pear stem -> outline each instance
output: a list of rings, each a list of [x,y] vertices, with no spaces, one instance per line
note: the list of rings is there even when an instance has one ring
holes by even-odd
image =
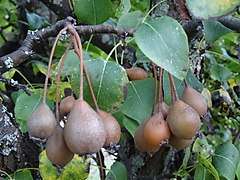
[[[156,107],[157,97],[157,79],[156,66],[155,67],[154,63],[152,63],[153,70],[154,84],[154,102],[152,112],[153,115],[154,109],[155,105]]]
[[[47,72],[45,80],[44,89],[42,101],[43,104],[47,103],[46,102],[46,96],[47,90],[48,80],[50,73],[51,66],[54,53],[57,43],[62,33],[68,29],[68,27],[66,27],[62,29],[58,34],[54,42],[50,55],[48,66]]]
[[[187,80],[185,78],[184,81],[185,87],[188,87],[189,86]]]
[[[173,78],[173,76],[169,73],[168,72],[169,77],[171,90],[172,94],[172,103],[177,100],[179,100],[175,85]]]
[[[105,172],[103,166],[102,158],[102,154],[101,150],[97,152],[97,154],[99,162],[101,175],[100,174],[101,180],[103,180],[105,179]]]
[[[162,84],[162,76],[163,70],[160,66],[159,69],[159,87],[158,102],[158,112],[161,112],[160,106],[161,108],[160,103],[163,103],[163,94],[162,87],[163,89]]]
[[[70,42],[70,43],[67,48],[63,55],[62,59],[58,72],[57,78],[56,91],[56,113],[55,111],[57,122],[59,122],[59,106],[58,108],[59,100],[59,90],[60,80],[62,72],[62,71],[64,64],[65,60],[70,49],[72,45],[72,38]]]
[[[82,46],[80,37],[76,30],[70,25],[68,25],[69,30],[76,39],[77,43],[74,43],[74,47],[75,51],[78,56],[80,60],[80,78],[79,93],[79,99],[83,100],[83,66],[84,62],[83,61]]]

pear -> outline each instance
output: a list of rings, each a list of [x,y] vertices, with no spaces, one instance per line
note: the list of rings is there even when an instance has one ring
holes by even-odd
[[[187,139],[180,139],[174,135],[172,133],[169,140],[169,144],[173,147],[178,150],[181,150],[189,146],[193,143],[194,139],[195,138]]]
[[[51,135],[47,141],[46,146],[46,154],[48,158],[53,164],[60,165],[65,165],[71,161],[73,159],[74,153],[71,152],[67,146],[64,139],[64,132],[63,128],[59,125],[57,125],[57,126],[53,134]]]
[[[133,68],[126,69],[126,73],[127,73],[129,79],[132,80],[140,80],[147,79],[148,77],[148,73],[144,70],[141,68],[137,67],[133,67]]]
[[[201,123],[200,118],[198,114],[192,107],[180,100],[176,100],[172,105],[169,110],[167,118],[167,121],[169,125],[171,132],[177,137],[181,139],[191,139],[196,133],[200,128]]]
[[[199,116],[203,116],[207,111],[207,102],[205,98],[198,92],[190,86],[188,85],[187,85],[184,90],[180,98],[180,99],[186,103],[194,109],[196,110],[199,115]]]
[[[74,104],[75,100],[73,96],[68,96],[64,98],[63,98],[60,104],[60,113],[63,115],[65,115],[71,112],[72,108]]]
[[[117,120],[110,114],[102,110],[100,110],[99,109],[98,114],[101,118],[105,126],[106,132],[107,132],[106,139],[104,145],[105,148],[111,144],[117,144],[119,142],[121,133],[121,129],[119,124]]]
[[[28,121],[27,126],[28,131],[30,136],[38,138],[47,138],[51,136],[55,129],[57,122],[53,113],[50,109],[46,103],[41,103],[34,111],[31,115]]]
[[[74,153],[81,155],[88,153],[90,154],[98,152],[103,146],[105,142],[107,133],[103,122],[98,114],[90,107],[88,103],[81,99],[77,99],[75,102],[73,107],[68,118],[64,128],[64,135],[65,141],[70,150]]]

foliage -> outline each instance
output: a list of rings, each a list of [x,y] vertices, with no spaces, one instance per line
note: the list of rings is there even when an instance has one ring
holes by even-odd
[[[176,86],[177,94],[180,96],[184,88],[184,78],[195,89],[203,94],[208,101],[208,107],[211,112],[202,118],[201,132],[191,147],[184,151],[185,155],[182,165],[172,174],[178,178],[186,179],[191,176],[195,179],[229,179],[240,178],[240,143],[238,139],[240,123],[240,95],[235,89],[239,88],[240,80],[239,48],[240,40],[240,34],[228,28],[213,18],[228,14],[239,5],[239,0],[220,0],[208,1],[186,0],[186,5],[192,16],[202,19],[204,35],[199,42],[189,42],[182,26],[178,21],[168,16],[163,16],[159,18],[150,17],[149,0],[140,1],[136,0],[75,0],[73,6],[73,13],[77,18],[77,22],[93,25],[112,22],[116,27],[134,29],[133,37],[122,39],[136,51],[136,61],[133,66],[140,66],[147,70],[150,78],[142,80],[129,81],[123,65],[118,62],[116,57],[120,48],[116,46],[108,55],[101,47],[97,47],[91,42],[91,38],[83,44],[83,57],[99,107],[115,116],[124,131],[121,139],[124,146],[127,139],[124,134],[129,133],[132,139],[138,126],[151,115],[154,101],[154,80],[151,72],[152,62],[164,68],[163,81],[164,101],[171,106],[172,100],[168,72],[174,75],[174,81]],[[48,57],[42,57],[42,60],[33,60],[26,64],[30,73],[34,77],[29,82],[27,73],[14,68],[3,74],[3,77],[10,79],[16,77],[27,83],[33,95],[29,96],[22,91],[12,92],[11,96],[14,103],[14,113],[21,132],[27,134],[26,124],[28,118],[41,101],[43,92],[43,81],[37,77],[46,76]],[[76,155],[70,163],[61,169],[57,168],[47,159],[46,152],[42,151],[39,158],[40,163],[39,170],[43,179],[87,179],[90,159],[85,160]],[[79,60],[74,51],[70,50],[67,55],[62,71],[59,94],[60,101],[64,96],[64,90],[69,87],[77,98],[79,93]],[[62,40],[58,43],[55,53],[53,64],[51,65],[49,83],[47,94],[47,102],[52,110],[56,101],[56,85],[58,72],[63,59],[62,55],[68,44],[66,40]],[[4,43],[4,37],[17,32],[15,25],[17,21],[17,10],[12,2],[4,0],[0,2],[1,19],[0,26],[1,31],[0,44]],[[19,22],[28,26],[29,30],[35,30],[49,25],[48,20],[42,15],[26,10],[26,22]],[[128,179],[128,171],[124,163],[124,159],[118,158],[108,173],[106,179]],[[205,59],[197,68],[192,67],[189,56],[189,50],[193,45],[198,57]],[[32,179],[29,168],[17,171],[10,176],[15,179]],[[93,108],[94,105],[87,82],[84,75],[84,98]],[[196,78],[194,74],[199,68],[203,70],[201,81]],[[1,92],[8,93],[9,87],[2,83],[0,83]],[[130,145],[124,148],[129,149],[133,147],[133,139]],[[119,39],[115,38],[114,43],[118,43]],[[118,46],[123,45],[121,41]],[[12,25],[8,26],[11,21]]]

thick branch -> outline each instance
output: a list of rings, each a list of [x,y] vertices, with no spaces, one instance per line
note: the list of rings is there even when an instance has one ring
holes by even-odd
[[[232,16],[228,15],[228,16],[221,17],[221,18],[217,20],[225,26],[231,29],[236,31],[236,32],[240,33],[240,19],[236,18]]]

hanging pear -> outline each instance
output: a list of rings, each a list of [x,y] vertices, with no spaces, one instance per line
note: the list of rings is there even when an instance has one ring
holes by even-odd
[[[64,135],[65,141],[70,150],[74,153],[81,155],[88,153],[90,154],[98,152],[103,146],[106,139],[106,130],[104,126],[104,124],[99,115],[90,107],[88,103],[81,99],[77,99],[75,102],[64,128]]]
[[[55,129],[57,122],[53,113],[50,109],[46,103],[41,103],[35,110],[30,117],[27,124],[27,128],[30,136],[38,138],[47,138],[51,136]]]
[[[169,125],[171,132],[177,137],[181,139],[191,139],[196,133],[200,128],[201,123],[200,118],[197,112],[191,107],[187,104],[180,100],[176,100],[172,105],[169,110],[167,118],[167,121]]]
[[[65,165],[71,161],[73,159],[74,153],[71,152],[67,146],[64,139],[64,132],[63,128],[59,125],[57,125],[55,130],[54,132],[47,141],[46,146],[46,154],[48,158],[53,164],[60,165]]]

